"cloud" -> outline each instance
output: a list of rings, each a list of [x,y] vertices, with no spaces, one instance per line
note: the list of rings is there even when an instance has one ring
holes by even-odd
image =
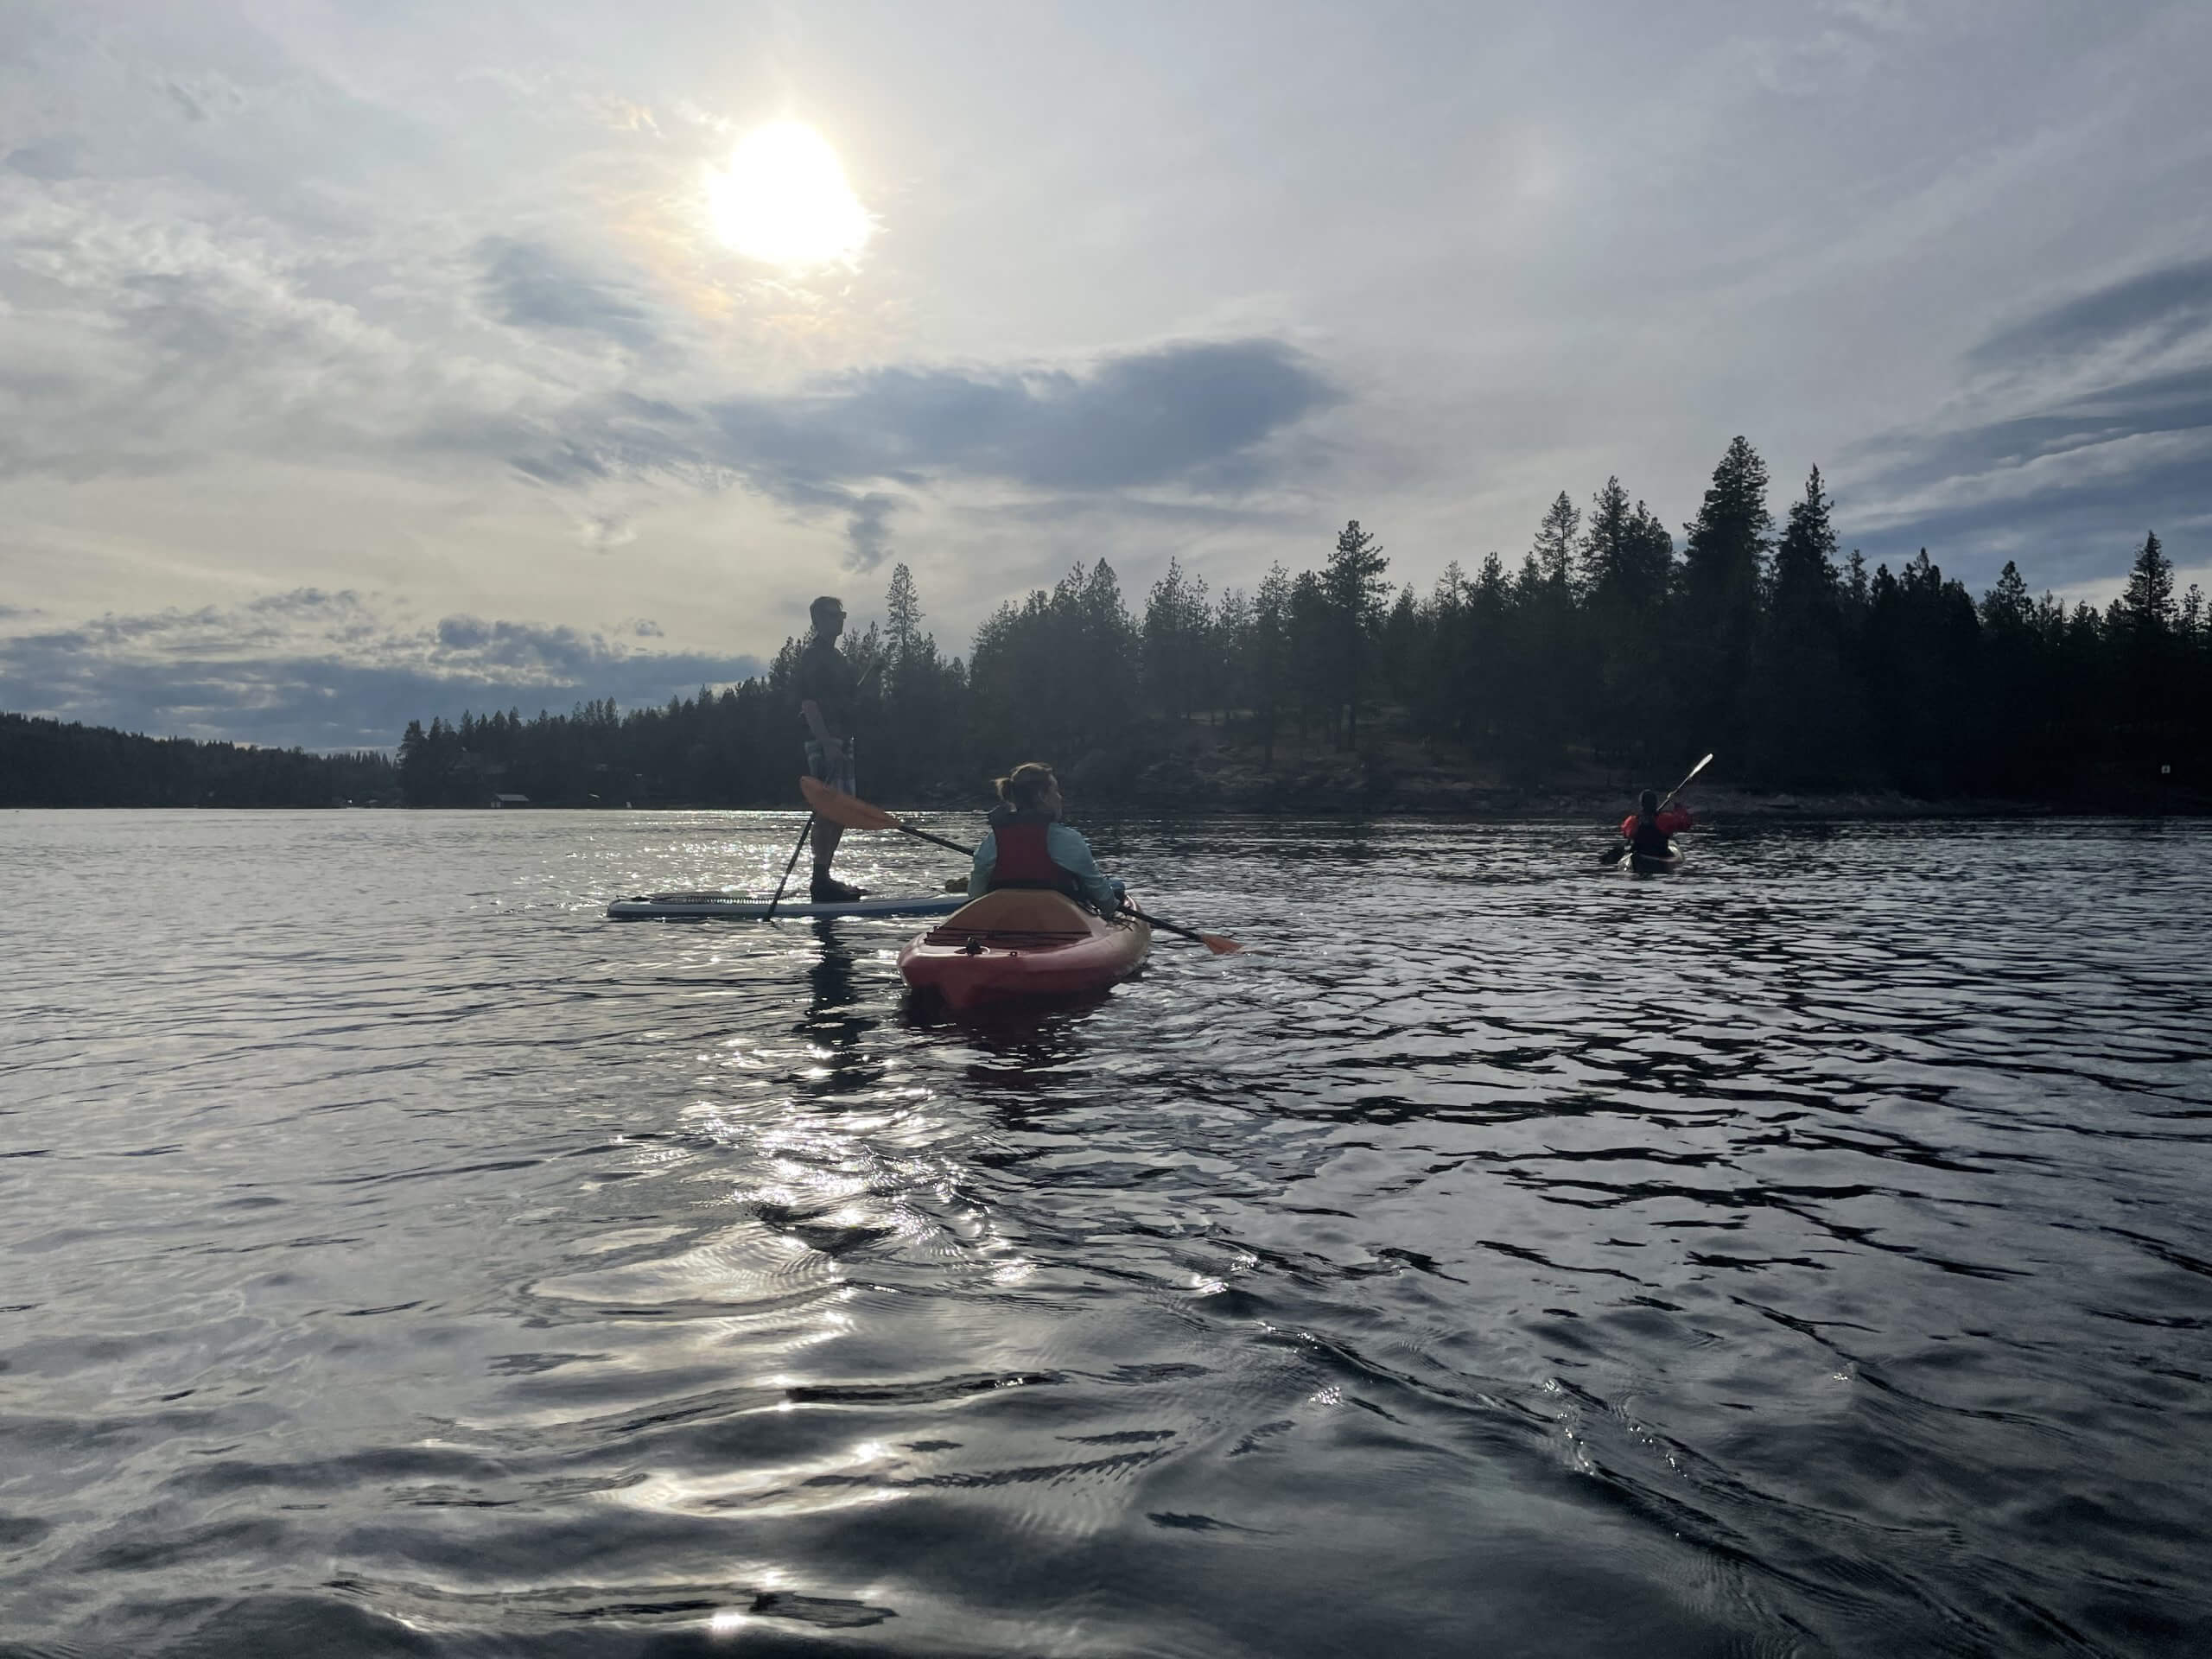
[[[1343,392],[1312,359],[1277,339],[1181,341],[1102,357],[1086,365],[893,365],[837,375],[785,395],[730,396],[689,407],[625,394],[579,414],[556,442],[512,461],[525,476],[556,486],[583,486],[625,471],[734,474],[798,511],[847,514],[849,568],[873,570],[888,554],[888,518],[917,493],[947,483],[1009,486],[1033,496],[1090,498],[1147,489],[1198,498],[1237,498],[1273,482],[1286,463],[1274,443],[1308,416],[1343,401]]]
[[[1980,575],[2005,557],[2016,558],[2039,580],[2068,586],[2106,571],[2150,528],[2172,529],[2176,556],[2185,560],[2212,547],[2202,529],[2208,478],[2212,478],[2212,261],[2195,260],[2159,267],[2062,301],[1992,334],[1965,354],[1969,377],[1951,423],[1885,434],[1859,445],[1845,458],[1846,529],[1872,554],[1906,554],[1919,544],[1948,548]]]
[[[391,747],[409,720],[512,707],[530,712],[610,696],[623,705],[652,703],[762,673],[757,658],[658,651],[630,643],[658,637],[658,624],[640,620],[613,634],[455,614],[423,625],[387,616],[377,603],[354,592],[302,588],[227,607],[101,617],[74,627],[0,637],[0,709],[131,730],[317,749]]]
[[[2058,304],[1990,336],[1966,355],[1971,369],[2005,371],[2093,353],[2113,344],[2136,340],[2153,347],[2170,345],[2212,324],[2212,259],[2201,259],[2153,270]]]
[[[887,519],[898,504],[896,498],[881,493],[871,493],[858,499],[850,508],[848,533],[850,550],[845,564],[857,574],[878,569],[891,550]]]
[[[1086,371],[1054,367],[973,370],[894,366],[858,372],[790,399],[728,398],[708,408],[732,461],[766,466],[799,478],[894,478],[944,474],[995,479],[1039,490],[1089,493],[1173,483],[1217,487],[1232,484],[1233,465],[1278,430],[1338,400],[1336,390],[1302,354],[1277,340],[1181,342],[1104,358]]]
[[[497,237],[486,238],[476,249],[482,268],[482,292],[493,315],[513,326],[601,335],[635,351],[657,346],[659,337],[637,299],[616,286],[586,273],[542,244]]]
[[[721,115],[646,119],[631,86],[534,61],[496,75],[472,59],[451,89],[370,95],[345,46],[377,30],[265,24],[227,13],[101,31],[48,5],[38,54],[0,67],[16,111],[0,118],[0,481],[64,480],[94,499],[103,481],[213,474],[236,461],[354,474],[397,469],[472,494],[496,468],[533,482],[595,551],[628,545],[653,518],[654,492],[749,489],[795,516],[841,522],[848,569],[871,572],[940,505],[1053,510],[1127,494],[1138,512],[1199,501],[1232,515],[1314,455],[1289,456],[1287,435],[1343,396],[1331,373],[1283,340],[1246,331],[1082,354],[1046,351],[1012,363],[917,361],[893,318],[911,299],[880,273],[833,295],[734,276],[726,251],[684,221],[681,203],[731,124]],[[874,365],[804,378],[810,362]]]
[[[81,144],[71,135],[54,135],[41,141],[10,150],[0,164],[12,171],[42,182],[51,183],[74,176],[79,169]]]

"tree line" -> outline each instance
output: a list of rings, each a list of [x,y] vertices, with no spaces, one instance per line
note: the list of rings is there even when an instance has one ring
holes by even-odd
[[[1680,546],[1657,516],[1610,477],[1584,507],[1560,493],[1516,566],[1491,552],[1471,573],[1454,562],[1427,593],[1389,583],[1387,555],[1373,532],[1351,521],[1318,565],[1215,594],[1177,558],[1133,610],[1107,562],[1078,563],[1054,585],[1006,602],[983,621],[964,660],[938,647],[906,566],[894,568],[881,621],[841,643],[870,686],[857,731],[863,786],[889,800],[975,791],[990,774],[1027,757],[1084,765],[1109,795],[1194,724],[1206,725],[1262,772],[1319,751],[1357,754],[1407,741],[1513,785],[1600,774],[1650,779],[1707,748],[1724,752],[1736,782],[1787,789],[1893,789],[1923,797],[1976,793],[2119,802],[2162,783],[2202,791],[2212,772],[2212,636],[2200,590],[2176,596],[2173,569],[2154,533],[2137,550],[2126,592],[2105,608],[2033,595],[2013,563],[1979,599],[1922,551],[1897,570],[1840,554],[1831,499],[1817,467],[1776,524],[1764,461],[1741,436],[1723,455]],[[518,711],[409,726],[397,752],[402,789],[410,803],[474,804],[507,791],[542,803],[789,804],[799,734],[791,679],[802,641],[788,639],[765,677],[626,712],[605,700],[524,721]]]
[[[179,738],[157,739],[40,717],[0,713],[0,807],[315,807],[397,801],[401,794],[393,760],[378,752],[329,755]]]
[[[1611,478],[1582,505],[1560,493],[1519,559],[1451,564],[1427,592],[1391,585],[1379,538],[1355,520],[1312,567],[1216,593],[1179,558],[1134,606],[1107,562],[1079,563],[1056,583],[1003,604],[982,623],[964,658],[939,649],[906,566],[894,568],[880,620],[841,643],[868,683],[857,733],[863,787],[889,801],[969,798],[1014,760],[1041,757],[1081,771],[1085,798],[1171,797],[1185,772],[1146,770],[1200,727],[1251,775],[1276,776],[1313,762],[1406,749],[1510,786],[1656,779],[1710,747],[1735,783],[1794,790],[1894,789],[1921,797],[1993,794],[2101,806],[2212,797],[2212,623],[2197,588],[2183,594],[2155,533],[2137,548],[2125,592],[2104,607],[2035,595],[2013,563],[1977,598],[1922,551],[1896,570],[1840,553],[1829,494],[1817,468],[1776,521],[1764,461],[1742,437],[1729,445],[1681,541]],[[798,766],[794,638],[760,677],[632,710],[602,698],[526,718],[517,709],[408,724],[395,760],[134,735],[20,715],[0,715],[0,805],[306,806],[383,800],[474,806],[508,795],[541,804],[788,805]]]

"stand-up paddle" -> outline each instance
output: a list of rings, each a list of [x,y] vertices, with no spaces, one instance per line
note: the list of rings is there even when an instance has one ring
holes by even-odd
[[[1715,757],[1708,752],[1660,802],[1658,810],[1663,811],[1668,804]],[[1624,838],[1619,844],[1599,855],[1600,866],[1610,867],[1615,865],[1631,850],[1633,842]]]
[[[855,830],[895,830],[970,857],[974,849],[906,823],[888,812],[836,789],[809,775],[800,778],[800,789],[814,812],[828,821]],[[1153,927],[1201,943],[1216,955],[1235,954],[1243,950],[1240,943],[1223,936],[1201,931],[1166,922],[1124,903],[1125,909]]]
[[[772,919],[790,877],[813,829],[817,815],[810,810],[784,872],[767,908],[766,919]]]
[[[800,779],[800,790],[815,814],[848,829],[868,830],[896,830],[972,858],[973,849],[906,823],[891,814],[808,775]]]

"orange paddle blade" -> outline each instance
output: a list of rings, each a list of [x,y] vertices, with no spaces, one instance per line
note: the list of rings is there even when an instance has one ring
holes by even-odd
[[[810,775],[800,778],[800,790],[813,811],[822,817],[847,828],[859,830],[897,830],[903,827],[891,814],[830,786]]]

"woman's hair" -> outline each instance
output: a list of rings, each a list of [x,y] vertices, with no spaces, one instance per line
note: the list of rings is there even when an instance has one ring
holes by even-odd
[[[1658,809],[1658,797],[1656,790],[1647,789],[1642,792],[1639,803],[1639,813],[1656,814]]]
[[[1001,800],[1020,810],[1033,810],[1046,793],[1055,787],[1057,779],[1052,767],[1046,763],[1030,762],[1018,766],[1010,775],[995,779],[996,791]]]

